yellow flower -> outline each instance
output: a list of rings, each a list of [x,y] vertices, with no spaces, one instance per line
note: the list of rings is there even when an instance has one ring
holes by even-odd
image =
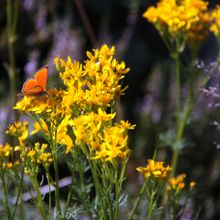
[[[162,0],[157,3],[156,7],[152,6],[143,14],[143,17],[147,19],[157,27],[160,31],[165,32],[167,31],[172,34],[179,32],[185,33],[191,30],[192,26],[197,22],[199,21],[201,13],[205,12],[207,9],[208,2],[205,2],[201,0],[183,0],[179,1],[175,0]]]
[[[106,114],[106,109],[110,107],[116,97],[123,94],[126,87],[122,89],[121,81],[129,70],[123,61],[119,62],[114,58],[115,50],[114,46],[110,48],[104,44],[99,50],[94,50],[91,52],[87,52],[87,59],[82,65],[80,62],[72,61],[69,56],[66,61],[58,57],[54,60],[56,67],[60,73],[60,77],[66,89],[61,90],[53,89],[48,90],[45,95],[37,96],[24,96],[21,100],[17,102],[14,108],[30,115],[35,119],[34,129],[32,130],[31,135],[42,132],[46,140],[53,139],[55,144],[66,147],[66,153],[69,153],[75,145],[84,145],[89,146],[90,153],[89,156],[97,156],[96,152],[101,152],[101,144],[106,152],[105,160],[110,160],[117,157],[125,158],[129,151],[125,148],[127,140],[127,135],[126,130],[135,128],[130,123],[123,121],[118,125],[114,125],[114,132],[120,132],[117,138],[115,133],[115,140],[110,140],[110,134],[107,139],[107,131],[113,123],[112,121],[116,114]],[[41,157],[36,153],[36,145],[28,155],[29,159],[33,159],[38,155],[38,162],[42,161]],[[113,154],[113,147],[117,147],[115,156]],[[41,154],[46,158],[48,154]],[[24,152],[21,148],[23,158]],[[113,146],[107,146],[111,144]]]
[[[130,151],[128,148],[127,143],[128,136],[127,135],[127,129],[132,129],[134,126],[127,122],[122,121],[120,125],[116,123],[112,126],[112,121],[115,117],[115,113],[111,114],[108,114],[99,108],[97,113],[91,112],[87,114],[80,116],[69,122],[70,125],[73,129],[73,133],[77,139],[75,141],[77,146],[84,146],[84,145],[88,146],[89,153],[87,156],[91,159],[96,160],[94,159],[99,159],[104,162],[112,161],[118,158],[125,159],[128,155]]]
[[[33,158],[35,155],[36,154],[35,150],[31,150],[27,153],[27,157]]]
[[[127,143],[128,136],[124,134],[125,130],[116,124],[115,125],[115,126],[104,128],[103,133],[99,134],[101,135],[101,143],[98,149],[95,149],[95,155],[90,158],[93,159],[101,159],[101,160],[106,162],[108,161],[112,161],[117,158],[124,159],[126,158],[130,151],[128,148]]]
[[[120,126],[125,129],[130,129],[131,130],[135,128],[137,126],[135,125],[131,125],[131,123],[127,121],[121,120],[120,122]]]
[[[47,94],[37,97],[24,97],[16,104],[15,109],[18,109],[35,116],[37,119],[34,124],[34,128],[30,135],[34,135],[38,132],[43,132],[45,137],[54,136],[52,137],[57,138],[60,144],[64,144],[64,143],[68,144],[68,149],[70,149],[71,141],[68,135],[65,135],[67,130],[65,126],[67,126],[66,119],[69,118],[69,112],[67,112],[66,106],[62,105],[64,91],[61,90],[59,91],[55,89],[47,90]]]
[[[3,164],[3,168],[10,169],[14,168],[13,167],[13,163],[12,162],[8,162]]]
[[[196,182],[192,181],[191,183],[190,181],[190,188],[191,190],[194,189],[195,185],[196,187]]]
[[[12,148],[9,144],[5,144],[4,149],[4,155],[5,157],[9,157],[10,153],[11,155]]]
[[[82,115],[72,120],[70,120],[69,125],[73,127],[73,131],[76,138],[76,144],[80,145],[81,144],[88,144],[92,147],[97,145],[99,143],[97,140],[99,134],[103,128],[104,125],[107,124],[114,118],[115,114],[108,114],[100,109],[97,114],[93,112],[87,113],[89,114]]]
[[[211,15],[212,23],[210,27],[210,31],[213,32],[220,42],[220,5],[217,5],[215,9],[213,9],[213,12],[212,10]]]
[[[23,146],[25,145],[25,142],[28,137],[28,122],[26,121],[20,122],[22,121],[18,121],[13,124],[9,125],[8,129],[6,130],[6,134],[17,137],[20,145]]]
[[[4,169],[8,169],[13,170],[17,169],[18,165],[19,167],[19,162],[18,160],[14,160],[11,156],[13,155],[14,157],[14,154],[13,154],[15,150],[16,149],[12,147],[12,146],[7,143],[5,145],[1,145],[0,143],[0,167]]]
[[[173,191],[180,192],[185,186],[185,185],[184,181],[186,177],[186,174],[183,174],[179,175],[176,177],[169,178],[168,183],[168,191],[175,190]]]
[[[63,95],[63,90],[59,91],[55,89],[49,89],[45,95],[37,96],[38,97],[32,96],[25,96],[19,101],[18,101],[14,107],[14,109],[16,109],[26,113],[36,114],[37,115],[44,114],[48,114],[48,116],[51,116],[51,113],[58,115],[59,113],[65,114],[63,107],[61,104],[62,99]]]
[[[73,140],[71,138],[68,134],[68,128],[70,117],[71,116],[66,116],[62,121],[58,127],[57,134],[57,139],[58,143],[64,146],[66,146],[66,153],[69,153],[70,151],[74,146]]]
[[[209,12],[205,12],[198,15],[198,21],[192,24],[191,28],[190,29],[187,33],[187,39],[188,45],[189,43],[191,47],[195,47],[196,46],[207,38],[209,33],[209,28],[211,23],[211,19],[210,14]]]
[[[110,48],[106,45],[104,45],[98,50],[93,50],[93,52],[87,52],[88,59],[85,61],[84,65],[77,62],[73,62],[69,56],[66,61],[58,57],[54,61],[57,67],[61,71],[60,76],[63,81],[65,86],[67,87],[64,95],[62,104],[70,111],[78,108],[78,110],[83,109],[83,110],[101,107],[105,108],[109,106],[112,100],[118,95],[122,95],[124,91],[124,88],[122,88],[120,82],[124,77],[124,75],[130,70],[126,67],[124,62],[119,62],[113,57],[115,52],[115,47]]]
[[[22,161],[26,161],[26,166],[27,171],[30,171],[32,169],[36,169],[39,165],[43,165],[44,167],[48,167],[53,160],[52,157],[51,153],[48,150],[48,145],[46,144],[41,144],[37,142],[38,143],[35,143],[33,148],[29,147],[26,147],[21,153],[22,156],[21,157]]]
[[[48,132],[48,127],[44,120],[42,118],[37,122],[35,122],[33,126],[34,126],[34,130],[32,130],[30,134],[33,135],[41,131],[41,132],[48,133],[49,131]]]
[[[146,179],[150,177],[154,177],[157,178],[162,179],[166,178],[172,169],[170,166],[164,166],[164,162],[158,161],[159,162],[152,160],[148,160],[146,167],[138,167],[135,169],[139,172],[141,172]]]

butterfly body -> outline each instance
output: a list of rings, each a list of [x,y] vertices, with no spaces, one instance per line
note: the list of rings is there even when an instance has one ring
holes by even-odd
[[[24,84],[23,85],[20,95],[25,96],[38,96],[43,94],[46,93],[46,87],[48,72],[48,67],[46,66],[40,69],[40,70],[36,72],[34,78],[26,80]]]

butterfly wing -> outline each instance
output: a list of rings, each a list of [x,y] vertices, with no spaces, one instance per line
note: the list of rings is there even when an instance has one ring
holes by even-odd
[[[48,67],[46,66],[40,69],[40,70],[36,72],[35,77],[34,79],[30,79],[25,81],[25,83],[24,83],[21,91],[21,95],[30,96],[36,96],[42,94],[46,92],[46,87],[48,72]]]
[[[33,79],[29,79],[31,80],[27,80],[23,85],[21,92],[22,95],[28,96],[32,96],[39,95],[45,92],[38,83],[37,80]]]
[[[46,87],[48,72],[48,67],[46,66],[40,69],[40,70],[36,72],[35,76],[35,80],[37,81],[39,87],[41,87],[44,93],[46,91]]]

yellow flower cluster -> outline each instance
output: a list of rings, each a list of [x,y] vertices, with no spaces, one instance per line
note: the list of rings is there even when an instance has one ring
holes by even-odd
[[[164,166],[164,162],[160,161],[148,160],[148,162],[146,166],[144,167],[137,167],[136,169],[137,171],[142,173],[145,178],[148,179],[149,177],[153,177],[161,179],[163,179],[167,177],[172,169],[168,164],[168,166]]]
[[[69,153],[70,151],[74,146],[74,144],[71,138],[68,134],[68,127],[70,119],[70,117],[71,116],[67,115],[63,118],[61,116],[60,121],[60,123],[56,125],[56,130],[55,128],[56,138],[58,143],[63,146],[66,146],[66,153]],[[51,125],[51,124],[46,121],[48,120],[44,120],[41,118],[36,122],[34,124],[34,130],[32,130],[31,135],[34,135],[39,132],[42,132],[48,136]]]
[[[112,124],[115,114],[107,114],[106,110],[111,108],[114,103],[117,96],[122,95],[126,88],[122,88],[121,81],[129,70],[123,61],[119,62],[114,58],[115,50],[114,46],[110,48],[105,44],[99,50],[93,50],[93,52],[87,52],[87,60],[82,64],[78,62],[73,62],[69,56],[66,61],[58,57],[54,61],[60,73],[60,77],[66,88],[62,90],[50,89],[44,95],[38,96],[24,96],[13,108],[29,114],[37,121],[34,125],[34,129],[31,133],[32,136],[38,132],[43,132],[44,136],[47,140],[52,137],[57,146],[60,145],[66,147],[66,153],[69,153],[74,146],[81,146],[86,145],[89,149],[88,155],[90,159],[99,159],[103,161],[110,161],[116,158],[124,158],[128,155],[127,138],[127,130],[135,128],[127,122],[122,121],[118,124]]]
[[[157,3],[156,7],[152,6],[148,8],[146,12],[142,16],[147,19],[154,24],[159,30],[163,32],[167,32],[167,31],[172,34],[179,33],[177,32],[185,33],[191,30],[196,23],[202,21],[204,21],[202,14],[206,12],[208,3],[201,0],[162,0]]]
[[[209,28],[211,23],[211,19],[210,14],[209,12],[204,12],[198,15],[198,21],[193,24],[187,33],[187,39],[188,43],[190,43],[192,47],[193,45],[193,44],[201,42],[207,38],[209,34]]]
[[[215,9],[211,12],[212,25],[210,26],[210,30],[214,33],[218,40],[220,41],[220,5],[217,5]]]
[[[33,116],[39,116],[39,117],[34,125],[34,129],[31,133],[32,136],[38,132],[42,131],[47,138],[51,135],[56,136],[57,140],[61,144],[67,145],[69,149],[73,147],[73,143],[70,141],[70,137],[66,134],[67,128],[67,121],[70,116],[67,111],[66,106],[62,105],[63,98],[65,91],[61,90],[51,89],[48,90],[46,95],[41,96],[37,97],[31,96],[25,96],[18,102],[14,108],[23,112],[31,114]]]
[[[19,144],[20,146],[24,146],[25,144],[25,142],[28,137],[28,122],[26,121],[23,122],[19,121],[13,124],[9,125],[8,129],[6,130],[6,134],[13,136],[16,136],[14,137],[18,138]]]
[[[185,182],[186,174],[180,174],[180,175],[168,179],[168,185],[167,190],[170,191],[168,192],[173,191],[178,193],[185,188]],[[193,181],[191,182],[190,183],[190,187],[191,191],[195,186],[197,184]]]
[[[16,150],[16,149],[11,146],[7,143],[5,145],[1,145],[0,143],[0,167],[1,171],[3,169],[13,170],[17,169],[19,165],[19,161],[18,160],[14,160],[13,162],[12,158]]]
[[[57,69],[61,70],[60,76],[67,88],[67,91],[64,96],[62,104],[68,108],[72,108],[77,106],[81,109],[90,109],[93,107],[108,107],[111,102],[115,97],[117,95],[122,95],[124,90],[119,83],[124,77],[124,75],[130,70],[126,67],[124,62],[119,63],[113,56],[115,52],[115,47],[110,48],[106,45],[103,45],[100,50],[93,50],[93,53],[87,51],[87,56],[88,58],[83,65],[78,62],[73,62],[69,56],[66,62],[58,57],[54,60],[57,67]]]
[[[22,121],[18,121],[13,124],[9,125],[8,130],[7,128],[6,134],[13,136],[17,138],[18,142],[17,146],[13,147],[8,144],[2,145],[0,145],[0,163],[4,169],[4,167],[5,167],[9,169],[14,169],[12,168],[18,167],[19,164],[24,165],[26,166],[24,170],[28,170],[28,165],[32,167],[30,169],[35,169],[40,165],[44,165],[42,166],[47,167],[52,161],[52,157],[47,144],[44,144],[40,145],[39,143],[35,143],[33,147],[31,147],[28,143],[28,134],[29,136],[28,127],[28,122],[26,121],[20,122]]]
[[[112,161],[117,158],[125,159],[128,155],[129,151],[127,144],[127,140],[128,138],[127,133],[127,129],[134,129],[134,125],[130,125],[128,122],[122,121],[118,124],[111,125],[111,122],[115,116],[115,114],[108,114],[100,109],[98,109],[98,114],[93,112],[83,115],[82,115],[75,119],[70,122],[70,124],[73,128],[73,132],[76,138],[76,144],[80,146],[88,146],[88,151],[86,154],[92,159],[99,159],[102,161]]]
[[[21,158],[23,162],[26,162],[25,173],[28,175],[32,175],[34,174],[33,170],[38,170],[38,166],[41,165],[42,165],[46,168],[50,165],[53,160],[52,156],[50,152],[48,152],[49,148],[47,144],[41,144],[37,142],[38,143],[35,143],[33,148],[27,147],[26,147],[25,151],[27,152],[22,152],[22,154],[23,154]]]
[[[24,96],[21,100],[17,102],[14,108],[14,109],[19,110],[23,112],[28,113],[39,115],[42,114],[46,114],[51,117],[51,121],[52,119],[56,124],[56,122],[60,116],[62,116],[65,111],[66,110],[61,107],[63,107],[61,104],[62,98],[64,91],[59,91],[55,89],[49,89],[46,94],[41,96],[36,97],[34,96]]]
[[[174,191],[178,192],[184,188],[185,186],[184,179],[185,181],[186,175],[187,174],[181,174],[176,177],[169,178],[168,183],[168,191],[174,190]]]

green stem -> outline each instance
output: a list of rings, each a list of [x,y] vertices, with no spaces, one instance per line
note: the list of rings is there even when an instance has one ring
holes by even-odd
[[[178,52],[177,52],[174,57],[175,63],[176,80],[177,84],[176,91],[177,89],[176,98],[176,109],[177,119],[177,123],[178,123],[180,115],[181,109],[181,85],[180,70],[180,57]]]
[[[153,212],[155,206],[155,202],[154,198],[155,194],[155,191],[152,191],[150,197],[149,211],[148,212],[147,220],[151,220]]]
[[[185,106],[183,113],[184,114],[180,117],[179,118],[177,130],[176,137],[176,141],[177,145],[173,152],[172,162],[171,165],[172,169],[171,176],[174,176],[175,174],[177,164],[179,155],[180,146],[179,146],[186,124],[189,114],[191,107],[191,89],[189,85],[188,87],[188,92],[186,101]]]
[[[131,212],[130,212],[128,220],[131,220],[132,219],[134,214],[135,214],[135,212],[140,202],[142,196],[143,196],[147,183],[147,179],[146,179],[142,187],[136,200]]]
[[[67,214],[68,209],[71,197],[72,193],[71,194],[71,189],[69,189],[69,190],[66,201],[65,207],[64,216],[68,215]],[[71,187],[70,186],[70,188],[71,188]]]
[[[97,169],[99,169],[98,165],[95,161],[88,159],[89,166],[91,170],[92,174],[93,181],[95,189],[97,201],[99,203],[97,204],[98,210],[98,215],[97,219],[107,219],[106,206],[105,207],[106,202],[103,200],[106,199],[102,197],[102,193],[101,188],[104,187],[100,184],[98,172],[99,170]],[[88,152],[87,146],[82,144],[81,146],[80,146],[84,155],[90,155],[89,150]]]
[[[51,178],[49,173],[49,169],[46,169],[46,176],[48,184],[49,190],[49,197],[48,212],[48,217],[50,220],[51,214],[51,209],[52,205],[50,204],[52,204],[51,197],[51,189],[50,191],[51,183]]]
[[[98,202],[98,209],[99,207],[101,208],[100,213],[102,213],[103,207],[102,209],[104,202],[102,203],[100,200],[101,199],[100,188],[98,177],[97,170],[96,166],[94,162],[90,160],[88,160],[89,164],[92,174],[94,184],[97,198]],[[101,220],[100,216],[98,216]],[[105,216],[104,219],[106,219]],[[89,154],[84,154],[87,155]],[[101,202],[101,204],[99,203]],[[98,214],[99,215],[99,211]]]
[[[14,219],[14,218],[18,204],[19,200],[23,185],[24,173],[24,169],[23,169],[21,174],[21,178],[20,183],[18,187],[18,191],[16,200],[15,204],[15,208],[12,215],[12,219]],[[25,163],[24,166],[25,168]],[[19,179],[18,177],[17,179]]]
[[[8,71],[9,75],[10,85],[11,105],[13,106],[15,103],[17,98],[16,91],[16,71],[15,52],[15,46],[16,36],[15,34],[17,22],[18,12],[18,0],[15,0],[14,6],[12,9],[12,0],[8,0],[7,3],[7,26],[8,40],[8,44],[9,64]],[[16,114],[16,119],[18,119],[18,117]]]
[[[115,188],[115,203],[114,216],[114,220],[117,220],[117,218],[119,210],[119,202],[120,188],[118,185],[118,183],[116,183]]]
[[[115,187],[116,187],[115,194],[115,204],[114,219],[117,220],[119,209],[119,198],[122,187],[122,185],[124,178],[125,171],[128,160],[128,158],[124,161],[123,162],[122,167],[119,179],[118,181],[118,170],[115,176],[116,182],[117,180]],[[118,169],[118,167],[117,167],[114,169]]]
[[[49,130],[51,150],[52,152],[53,162],[55,177],[55,195],[56,207],[58,215],[57,214],[57,219],[60,219],[62,214],[60,204],[59,184],[58,164],[57,147],[56,141],[57,139],[57,130],[55,127],[54,136],[53,135],[53,130],[52,126],[50,126]]]
[[[78,157],[79,161],[78,159],[79,166],[79,170],[80,184],[81,191],[83,194],[83,198],[86,192],[85,184],[84,173],[84,166],[83,162],[84,162],[82,157],[82,153],[80,151],[78,154],[79,159]]]
[[[35,174],[33,178],[31,178],[32,180],[33,185],[35,192],[36,190],[37,196],[37,204],[40,210],[43,220],[47,220],[47,216],[45,208],[45,205],[43,201],[41,193],[39,187],[38,182],[36,178],[36,176]]]
[[[176,82],[177,83],[176,92],[176,119],[177,131],[176,133],[175,144],[179,145],[174,147],[176,148],[174,150],[173,148],[172,165],[172,171],[171,176],[173,176],[175,174],[177,163],[178,160],[180,147],[179,146],[180,139],[182,135],[182,131],[181,114],[181,87],[180,68],[180,57],[178,52],[177,52],[172,55],[172,56],[175,61]]]
[[[105,203],[103,199],[102,200],[100,204],[102,208],[103,211],[102,211],[105,217],[105,219],[108,219],[108,216],[106,210],[109,209],[109,219],[112,220],[113,220],[114,215],[113,206],[111,198],[111,193],[112,185],[113,185],[111,181],[109,181],[108,175],[110,174],[108,164],[102,164],[101,167],[101,183],[102,187],[100,187],[100,196],[101,194],[100,198],[105,198]]]
[[[8,193],[8,187],[5,181],[5,177],[4,172],[1,168],[1,177],[3,186],[3,190],[5,198],[4,202],[5,210],[6,211],[8,220],[9,220],[13,219],[11,218],[11,214],[9,206]]]
[[[55,180],[55,191],[56,203],[56,207],[58,212],[58,216],[60,216],[61,212],[60,201],[59,188],[58,181],[59,183],[58,169],[58,165],[56,156],[56,152],[53,158],[54,164]],[[59,220],[59,217],[58,218]]]
[[[80,154],[80,171],[79,169],[80,183],[81,191],[83,195],[82,199],[86,202],[84,203],[86,208],[88,212],[88,217],[91,218],[92,218],[92,214],[90,208],[91,207],[90,198],[87,192],[86,185],[87,183],[85,179],[84,172],[85,174],[84,159],[82,153],[81,151]]]

